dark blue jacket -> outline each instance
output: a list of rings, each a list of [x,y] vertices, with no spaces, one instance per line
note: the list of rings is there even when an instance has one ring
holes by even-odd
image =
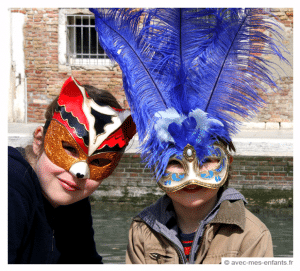
[[[97,253],[94,238],[94,232],[92,226],[91,208],[88,198],[67,206],[62,206],[55,208],[46,200],[42,194],[40,184],[36,174],[30,165],[16,149],[9,147],[8,152],[8,263],[28,263],[32,264],[69,263],[102,263],[102,257]]]

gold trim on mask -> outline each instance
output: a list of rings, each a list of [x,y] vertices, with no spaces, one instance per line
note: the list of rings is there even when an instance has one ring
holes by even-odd
[[[175,187],[171,188],[164,186],[159,182],[158,181],[158,185],[163,191],[172,193],[180,190],[190,185],[198,185],[206,188],[215,189],[220,188],[226,181],[228,176],[228,172],[226,172],[226,173],[223,180],[217,184],[211,184],[199,181],[200,180],[190,180],[179,185]]]
[[[93,156],[88,157],[87,162],[89,166],[91,179],[100,180],[107,178],[114,170],[117,166],[122,156],[122,152],[105,152],[103,153],[99,153]],[[99,159],[100,161],[100,166],[97,166],[90,163],[95,159]],[[108,164],[101,166],[101,159],[107,160],[111,161]],[[100,178],[98,177],[101,176]]]
[[[187,144],[184,149],[183,151],[183,155],[186,160],[190,162],[191,162],[195,159],[196,155],[196,152],[192,145],[188,144]]]
[[[90,179],[97,180],[99,181],[109,176],[116,167],[118,163],[121,158],[122,154],[121,152],[108,152],[98,153],[94,155],[88,157],[75,140],[64,125],[63,125],[54,119],[51,121],[45,136],[44,147],[45,152],[48,158],[56,165],[62,168],[67,171],[69,171],[72,165],[75,163],[82,161],[86,162],[88,164],[90,171]],[[62,144],[63,142],[67,143],[77,150],[78,154],[78,157],[72,157],[71,155],[67,154]],[[100,166],[95,165],[91,162],[96,159],[100,159]],[[101,165],[101,158],[108,162],[104,165]]]
[[[174,157],[169,160],[169,162],[174,161],[178,161],[183,167],[184,172],[177,174],[179,173],[172,172],[168,170],[165,171],[166,175],[162,177],[158,182],[159,187],[166,192],[175,192],[189,185],[197,185],[202,186],[207,188],[216,189],[222,186],[226,181],[228,176],[229,166],[229,161],[230,155],[226,148],[223,144],[218,142],[214,144],[214,148],[219,148],[221,152],[221,156],[212,155],[204,158],[215,158],[219,159],[218,163],[213,169],[207,170],[200,170],[199,166],[200,166],[196,153],[193,147],[189,144],[184,148],[182,160]],[[214,177],[218,177],[222,179],[219,182],[210,180]],[[182,180],[174,181],[172,175],[175,174],[174,178],[180,179],[179,175],[183,175]],[[201,174],[208,174],[207,182],[205,177],[201,177]],[[172,186],[165,185],[164,182],[170,182]],[[219,173],[218,170],[223,165],[224,167]],[[209,172],[213,174],[211,178]],[[191,150],[189,154],[187,150]]]
[[[45,152],[47,156],[53,163],[69,172],[70,167],[76,162],[81,161],[85,161],[87,157],[84,151],[80,147],[73,137],[69,132],[66,127],[57,121],[58,120],[52,119],[46,133],[44,146]],[[76,149],[80,157],[73,157],[67,154],[62,145],[63,142],[66,142]]]

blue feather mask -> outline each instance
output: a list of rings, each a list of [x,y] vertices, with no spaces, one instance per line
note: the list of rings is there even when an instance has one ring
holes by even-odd
[[[273,55],[287,62],[282,54],[283,48],[277,24],[272,21],[264,9],[242,9],[204,8],[200,9],[180,8],[161,9],[90,9],[95,15],[96,28],[100,43],[108,55],[118,63],[123,73],[123,85],[126,95],[139,136],[141,154],[149,167],[155,170],[157,181],[161,178],[171,157],[182,156],[184,148],[189,144],[195,149],[199,161],[215,152],[214,144],[218,139],[230,144],[231,138],[238,130],[239,123],[238,116],[247,119],[253,116],[264,103],[258,94],[258,90],[266,91],[266,87],[277,88],[273,74],[276,68],[271,61],[265,58],[266,55]]]

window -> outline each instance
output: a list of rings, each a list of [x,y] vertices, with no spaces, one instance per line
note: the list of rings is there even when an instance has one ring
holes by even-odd
[[[85,14],[83,15],[66,15],[66,25],[67,43],[66,60],[67,64],[76,66],[87,65],[95,66],[102,65],[112,65],[112,63],[100,45],[98,41],[98,35],[95,29],[95,22],[94,15]]]

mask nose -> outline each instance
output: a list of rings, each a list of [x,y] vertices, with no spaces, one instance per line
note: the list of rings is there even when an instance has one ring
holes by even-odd
[[[77,178],[82,179],[86,179],[90,177],[90,172],[88,164],[84,161],[80,161],[73,164],[69,170],[70,173]]]

